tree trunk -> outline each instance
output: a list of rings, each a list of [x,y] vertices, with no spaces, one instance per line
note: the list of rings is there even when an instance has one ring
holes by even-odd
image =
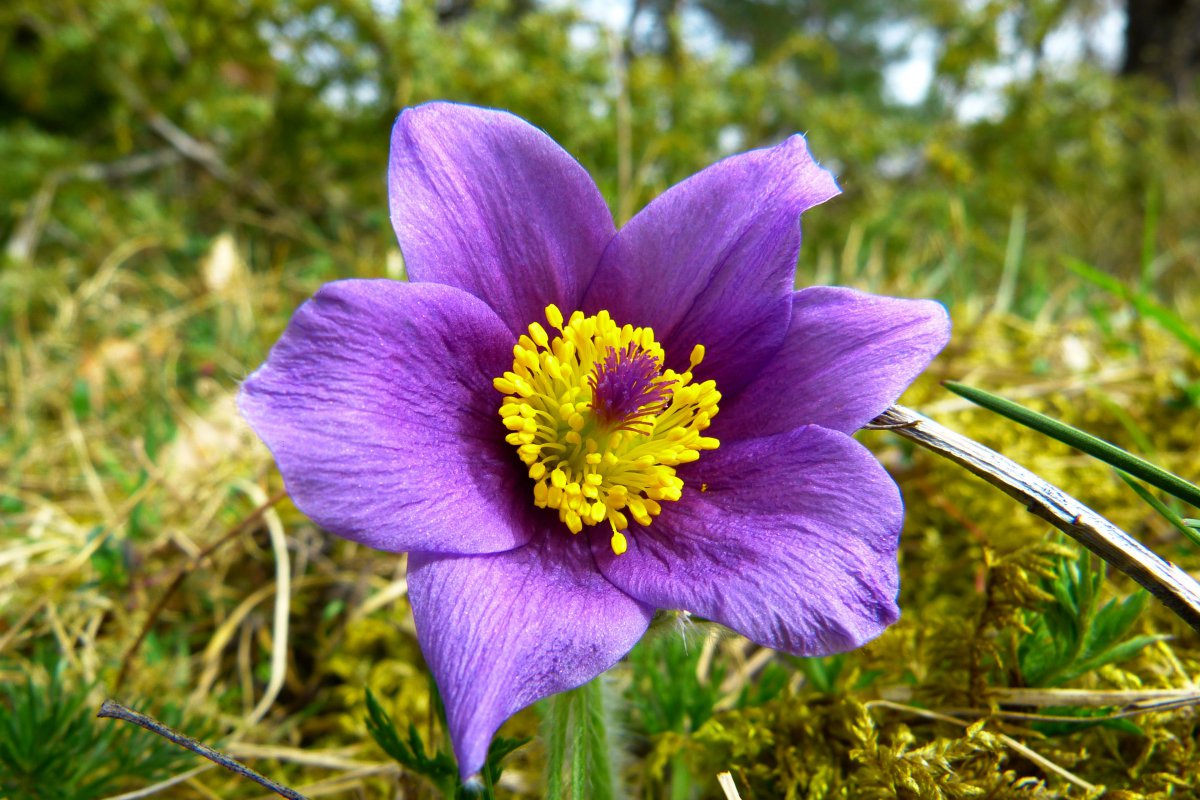
[[[1126,0],[1127,22],[1125,37],[1125,58],[1122,70],[1123,75],[1147,75],[1165,84],[1171,91],[1176,100],[1187,100],[1194,97],[1196,80],[1200,72],[1200,0]]]

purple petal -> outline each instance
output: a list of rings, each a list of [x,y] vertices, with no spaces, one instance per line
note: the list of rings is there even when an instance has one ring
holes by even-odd
[[[897,545],[903,517],[902,503],[895,483],[865,448],[844,434],[810,425],[776,436],[738,442],[704,454],[687,472],[683,498],[663,505],[662,514],[645,528],[635,526],[628,532],[628,551],[616,557],[601,536],[594,539],[593,551],[605,576],[631,596],[654,606],[683,609],[723,624],[765,646],[805,656],[830,654],[854,648],[873,638],[898,618]]]
[[[808,423],[848,433],[856,431],[892,404],[950,339],[950,321],[944,308],[938,302],[881,297],[843,288],[813,287],[794,293],[791,320],[784,346],[740,394],[723,402],[713,425],[713,435],[724,441],[776,434]]]
[[[450,284],[485,300],[514,332],[521,333],[531,321],[543,320],[545,306],[554,302],[568,314],[578,307],[604,248],[615,233],[610,211],[586,170],[541,130],[506,112],[448,103],[431,103],[403,111],[393,130],[389,173],[390,212],[411,280]]]
[[[556,520],[548,520],[529,545],[506,553],[465,557],[409,555],[409,593],[422,651],[437,681],[445,705],[452,740],[464,780],[482,767],[492,735],[506,718],[543,697],[582,685],[611,667],[634,646],[647,628],[654,611],[616,589],[598,572],[584,536],[573,536]]]
[[[525,543],[529,537],[529,490],[497,414],[500,398],[490,381],[511,366],[512,333],[483,302],[450,286],[355,280],[329,283],[297,311],[264,365],[246,380],[239,395],[240,410],[274,454],[288,490],[299,508],[328,531],[377,549],[473,553],[503,551]]]
[[[606,251],[585,300],[585,310],[608,309],[619,322],[653,326],[673,368],[685,370],[694,344],[705,344],[708,355],[699,372],[702,378],[713,378],[722,393],[737,392],[781,344],[786,330],[801,235],[798,218],[803,211],[839,193],[832,176],[813,162],[803,138],[796,135],[776,147],[748,152],[719,162],[665,192],[623,227]]]

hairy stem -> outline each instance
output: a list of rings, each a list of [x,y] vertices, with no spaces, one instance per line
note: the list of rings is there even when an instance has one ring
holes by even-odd
[[[547,796],[550,800],[613,800],[617,795],[615,773],[611,758],[610,728],[602,676],[578,688],[552,697],[545,715],[544,732],[548,753]]]

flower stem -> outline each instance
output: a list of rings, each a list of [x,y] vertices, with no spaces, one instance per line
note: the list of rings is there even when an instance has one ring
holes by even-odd
[[[544,719],[544,732],[548,753],[547,797],[551,800],[613,800],[616,796],[616,779],[610,755],[612,750],[603,684],[601,676],[581,687],[551,697]]]
[[[671,800],[691,800],[693,794],[691,777],[682,753],[676,753],[670,760],[671,772],[669,794]]]

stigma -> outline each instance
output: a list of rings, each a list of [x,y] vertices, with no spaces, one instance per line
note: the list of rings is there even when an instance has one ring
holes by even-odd
[[[589,317],[577,310],[567,320],[554,304],[546,307],[547,328],[535,321],[513,347],[514,367],[492,383],[505,396],[498,411],[508,432],[506,438],[528,469],[535,506],[557,510],[560,519],[574,535],[586,527],[607,524],[611,531],[610,545],[618,556],[627,550],[630,519],[645,527],[661,512],[663,502],[679,501],[685,486],[675,467],[698,459],[702,451],[717,449],[718,439],[702,435],[716,414],[721,396],[713,380],[694,382],[694,372],[705,356],[702,344],[692,349],[688,370],[680,373],[664,367],[665,355],[651,328],[617,324],[606,310]]]

